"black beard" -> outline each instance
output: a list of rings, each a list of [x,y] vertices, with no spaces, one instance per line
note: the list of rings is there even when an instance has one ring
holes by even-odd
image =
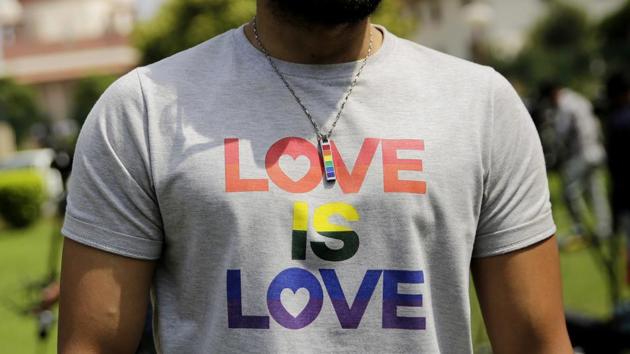
[[[377,8],[382,0],[268,0],[274,12],[281,16],[286,20],[290,22],[298,21],[310,24],[335,25],[354,23],[363,20],[373,13]]]

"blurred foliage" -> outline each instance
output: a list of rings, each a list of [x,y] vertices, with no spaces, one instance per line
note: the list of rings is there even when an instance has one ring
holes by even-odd
[[[153,19],[137,26],[133,34],[133,41],[142,54],[141,64],[145,65],[159,60],[200,43],[228,30],[237,27],[251,19],[255,12],[256,5],[254,0],[167,0]],[[374,23],[382,24],[395,33],[401,36],[407,36],[415,29],[416,17],[406,11],[407,2],[403,0],[387,0],[382,2],[373,19]]]
[[[414,4],[412,2],[401,0],[383,0],[376,12],[371,18],[371,22],[385,26],[389,31],[401,37],[408,38],[414,33],[418,25],[418,16],[412,9]]]
[[[599,40],[601,44],[601,52],[607,64],[607,68],[610,73],[615,72],[625,72],[625,74],[630,76],[630,0],[628,0],[619,9],[603,19],[599,26]]]
[[[142,56],[141,60],[142,64],[148,64],[159,60],[182,50],[189,48],[230,29],[238,26],[250,20],[255,12],[255,1],[251,0],[167,0],[154,18],[150,21],[137,26],[133,34],[133,40],[136,46],[140,51]]]
[[[5,121],[14,129],[18,145],[28,135],[30,127],[37,123],[45,121],[43,114],[39,109],[36,102],[34,92],[28,87],[17,84],[12,79],[0,79],[0,121]]]
[[[530,92],[523,92],[527,95],[532,95],[541,84],[552,82],[571,87],[592,97],[596,94],[597,74],[593,69],[599,56],[596,34],[594,27],[589,21],[587,14],[580,8],[557,1],[552,1],[549,6],[547,15],[537,22],[529,34],[526,44],[515,58],[506,60],[494,58],[490,63],[510,79],[519,81]]]
[[[0,171],[0,215],[6,222],[15,227],[25,227],[36,221],[41,216],[41,208],[46,196],[44,181],[41,175],[38,171],[31,169],[23,170]]]
[[[107,75],[102,75],[98,76],[92,76],[81,79],[77,84],[74,90],[73,98],[74,106],[71,116],[72,119],[76,121],[79,127],[82,126],[88,114],[96,102],[106,89],[116,80],[117,76]]]

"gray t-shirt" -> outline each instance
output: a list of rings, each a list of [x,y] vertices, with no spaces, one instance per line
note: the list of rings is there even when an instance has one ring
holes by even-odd
[[[384,44],[370,58],[331,137],[337,182],[324,182],[317,141],[311,124],[264,57],[245,37],[241,26],[160,62],[133,70],[112,85],[93,108],[79,136],[63,234],[81,243],[129,257],[158,260],[152,291],[155,314],[155,338],[159,353],[246,352],[267,353],[374,352],[471,353],[469,270],[471,258],[503,254],[543,240],[555,233],[540,142],[527,111],[508,82],[494,70],[458,59],[384,32]],[[277,61],[279,67],[321,126],[330,123],[361,61],[329,65],[308,65]]]

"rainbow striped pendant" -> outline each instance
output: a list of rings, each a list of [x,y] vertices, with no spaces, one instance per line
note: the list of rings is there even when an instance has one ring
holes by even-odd
[[[333,156],[331,150],[331,146],[329,140],[325,137],[321,137],[319,143],[320,141],[320,151],[324,167],[324,171],[326,179],[326,181],[335,181],[336,179],[335,166],[334,168]]]

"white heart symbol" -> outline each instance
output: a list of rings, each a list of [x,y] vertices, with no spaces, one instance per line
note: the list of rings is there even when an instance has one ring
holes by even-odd
[[[310,168],[310,161],[305,155],[300,155],[295,159],[288,155],[282,155],[278,162],[280,169],[290,178],[294,181],[298,181],[306,175]]]
[[[295,293],[290,289],[286,288],[282,290],[280,296],[281,302],[286,311],[294,317],[297,317],[304,309],[309,302],[310,294],[306,288],[299,288]]]

